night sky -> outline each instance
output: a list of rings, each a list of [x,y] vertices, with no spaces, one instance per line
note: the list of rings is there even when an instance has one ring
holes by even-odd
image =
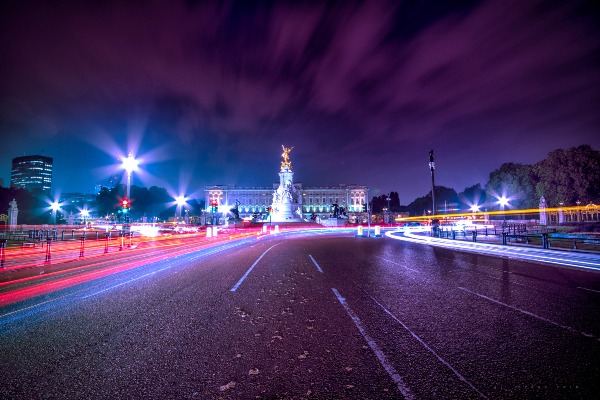
[[[436,156],[436,184],[459,190],[476,183],[486,184],[490,172],[505,162],[536,163],[551,150],[586,144],[600,150],[600,11],[595,1],[532,1],[528,0],[440,1],[239,2],[179,1],[23,1],[4,2],[0,9],[0,176],[8,187],[12,157],[40,153],[54,158],[54,192],[91,192],[95,184],[105,184],[119,171],[119,158],[131,149],[142,161],[132,183],[147,186],[156,185],[199,198],[205,185],[269,186],[278,179],[282,145],[294,148],[291,155],[296,181],[308,186],[327,186],[341,183],[369,185],[371,196],[398,190],[403,205],[431,190],[428,153],[433,148]]]

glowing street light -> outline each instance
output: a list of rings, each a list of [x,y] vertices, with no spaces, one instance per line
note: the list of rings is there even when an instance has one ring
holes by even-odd
[[[123,159],[122,162],[122,166],[125,170],[127,173],[127,193],[126,198],[129,200],[130,196],[131,176],[133,171],[137,170],[138,165],[139,161],[134,158],[132,153],[131,150],[128,154],[128,157]]]
[[[86,223],[86,219],[89,215],[89,211],[86,207],[85,209],[81,210],[81,214],[83,218],[84,226],[85,227],[87,227]]]
[[[51,211],[52,209],[53,221],[54,225],[56,225],[56,215],[58,210],[60,210],[61,206],[59,202],[55,200],[50,205]]]
[[[176,211],[176,216],[182,217],[181,216],[181,208],[186,204],[187,198],[181,194],[174,199],[176,203],[177,206]]]
[[[476,204],[473,204],[470,208],[470,210],[474,213],[479,212],[480,210],[480,206]]]
[[[508,204],[509,199],[504,195],[503,195],[499,198],[498,199],[498,203],[500,204],[503,214],[503,218],[504,222],[506,220],[506,216],[504,212],[505,210],[505,208]]]

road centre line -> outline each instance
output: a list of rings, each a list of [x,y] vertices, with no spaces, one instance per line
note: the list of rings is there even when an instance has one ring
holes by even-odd
[[[593,292],[598,293],[600,293],[600,291],[596,290],[583,287],[578,287],[576,288],[580,289]]]
[[[415,398],[399,374],[391,364],[387,360],[384,354],[373,339],[367,334],[359,318],[348,305],[345,298],[343,298],[336,288],[332,288],[332,290],[339,301],[356,326],[367,343],[378,359],[381,364],[392,379],[402,394],[407,399],[413,399]]]
[[[461,374],[431,348],[416,334],[401,321],[382,304],[376,299],[372,296],[369,293],[365,292],[381,309],[397,322],[417,340],[422,346],[436,357],[440,362],[446,366],[462,381],[470,387],[483,398],[489,398],[482,393]]]
[[[564,325],[558,323],[530,312],[502,302],[478,293],[474,292],[462,287],[457,288],[467,292],[487,300],[497,304],[501,305],[543,321],[577,334],[580,334],[586,337],[590,338],[595,339],[594,335],[579,331],[571,327]]]
[[[415,272],[421,272],[419,271],[414,269],[406,266],[397,262],[384,258],[379,256],[375,256],[375,257],[390,263],[400,266],[405,269]]]
[[[312,255],[309,254],[309,258],[310,257],[312,261],[315,265],[319,272],[323,273],[324,272],[312,256]]]
[[[246,272],[234,286],[230,291],[235,292],[258,263],[272,248],[282,243],[277,243],[265,251],[254,263]]]

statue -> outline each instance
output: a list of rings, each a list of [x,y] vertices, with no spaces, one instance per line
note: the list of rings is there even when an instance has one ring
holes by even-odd
[[[9,222],[9,227],[12,229],[16,227],[17,223],[18,212],[17,203],[15,199],[13,197],[13,200],[9,202],[8,216]]]
[[[282,154],[283,160],[281,164],[281,170],[283,171],[286,166],[291,170],[292,170],[292,166],[291,162],[289,158],[289,153],[292,151],[293,147],[289,148],[286,148],[286,147],[282,145],[283,152]]]

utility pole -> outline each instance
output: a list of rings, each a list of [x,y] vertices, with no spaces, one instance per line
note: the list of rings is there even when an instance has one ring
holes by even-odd
[[[435,190],[434,175],[435,166],[434,159],[433,150],[430,150],[429,155],[429,165],[431,173],[432,185],[432,216],[436,214]]]

